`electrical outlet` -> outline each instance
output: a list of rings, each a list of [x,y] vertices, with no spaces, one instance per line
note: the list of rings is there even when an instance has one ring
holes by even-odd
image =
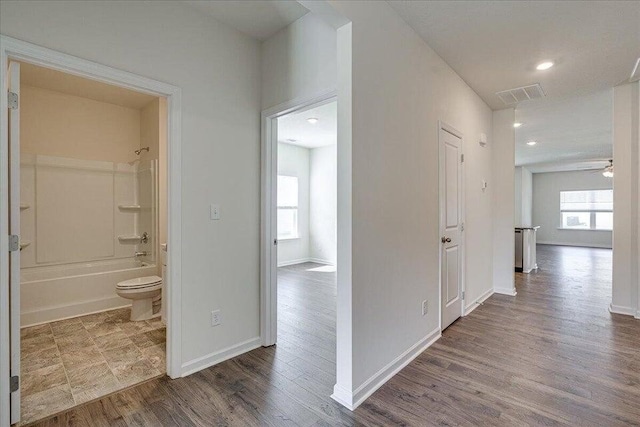
[[[424,300],[422,303],[422,314],[423,316],[427,314],[428,312],[428,300]]]
[[[221,315],[220,310],[215,310],[211,312],[211,326],[213,327],[217,326],[221,324]]]
[[[220,220],[221,218],[221,213],[220,206],[217,204],[211,204],[210,207],[210,220]]]

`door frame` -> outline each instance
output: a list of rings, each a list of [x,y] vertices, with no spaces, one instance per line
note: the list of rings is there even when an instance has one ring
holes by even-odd
[[[459,188],[461,195],[460,212],[462,229],[460,233],[461,265],[460,271],[461,283],[462,300],[460,317],[464,317],[466,297],[465,291],[466,287],[466,244],[465,221],[466,217],[465,202],[465,165],[466,159],[460,163],[460,172],[461,180]],[[439,119],[437,132],[438,150],[438,239],[444,234],[443,233],[443,228],[441,211],[443,202],[442,183],[442,171],[441,167],[442,143],[439,133],[443,130],[461,139],[461,155],[464,156],[465,152],[464,134],[456,128]],[[438,281],[439,305],[438,303],[439,319],[439,328],[442,333],[442,318],[443,314],[442,307],[442,301],[443,297],[442,292],[442,254],[443,254],[441,242],[438,240],[438,271],[439,271]]]
[[[277,132],[277,119],[285,115],[324,105],[337,100],[337,91],[333,90],[305,98],[292,100],[264,110],[261,115],[262,132],[261,143],[261,243],[260,272],[260,331],[262,346],[270,346],[276,344],[277,336],[277,244],[274,244],[277,240],[277,165],[278,155]]]
[[[167,373],[172,379],[182,376],[181,343],[181,255],[182,249],[181,234],[181,91],[179,87],[46,48],[0,34],[0,83],[2,93],[0,105],[3,111],[0,122],[0,170],[8,171],[9,162],[8,153],[8,118],[6,113],[8,106],[6,93],[8,89],[7,68],[10,60],[25,62],[97,81],[156,96],[167,97],[167,142],[168,164],[167,168],[168,242],[168,269],[169,273],[167,307]],[[7,269],[9,262],[8,239],[9,205],[8,194],[8,174],[4,172],[0,176],[0,272],[0,364],[0,425],[9,425],[9,416],[10,394],[9,390],[10,360],[9,340],[10,336],[9,307],[9,283]]]

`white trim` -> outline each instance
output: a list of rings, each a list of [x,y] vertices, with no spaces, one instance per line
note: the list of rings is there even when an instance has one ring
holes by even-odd
[[[300,264],[308,262],[310,262],[310,258],[303,258],[299,259],[291,260],[280,262],[278,262],[277,267],[282,267]]]
[[[464,308],[464,311],[463,316],[467,316],[486,300],[494,294],[494,289],[489,289],[477,298],[471,303]]]
[[[569,242],[544,241],[538,241],[537,244],[542,245],[566,246],[579,247],[612,249],[611,245],[596,244],[586,243],[585,244]],[[596,230],[581,230],[584,231],[598,231]]]
[[[307,258],[303,258],[299,259],[280,262],[277,265],[278,268],[293,265],[301,264],[309,262],[314,263],[326,265],[335,265],[334,262],[327,260],[320,259],[318,258],[309,257]]]
[[[609,305],[609,309],[610,313],[625,315],[637,317],[639,313],[634,308],[615,305],[611,304]]]
[[[181,91],[179,87],[42,47],[0,34],[0,84],[4,95],[7,90],[6,72],[9,59],[30,63],[74,75],[156,96],[167,97],[168,193],[168,256],[169,274],[167,322],[167,373],[173,378],[180,376],[181,372],[181,222]],[[9,283],[5,273],[8,259],[7,228],[8,221],[7,178],[4,173],[0,177],[0,244],[0,268],[3,272],[0,279],[0,346],[3,350],[0,355],[0,425],[8,424],[8,409],[6,405],[9,398],[8,346],[9,330],[5,293]],[[2,170],[6,172],[8,140],[6,114],[2,113],[0,144],[0,164]],[[7,105],[6,96],[1,96],[2,112],[6,111]]]
[[[497,294],[512,296],[516,296],[517,292],[515,287],[511,288],[494,287],[493,291],[496,295]]]
[[[181,376],[184,377],[217,364],[257,348],[261,346],[262,341],[260,337],[256,337],[251,339],[215,352],[209,354],[190,361],[182,365],[181,370]]]
[[[346,390],[339,387],[338,385],[334,386],[334,392],[331,397],[336,401],[352,411],[360,405],[372,394],[382,386],[434,343],[441,337],[441,332],[439,326],[404,352],[368,379],[354,391],[352,395]]]
[[[303,110],[336,101],[338,93],[334,90],[323,92],[311,97],[294,99],[264,110],[261,115],[262,128],[261,147],[261,225],[260,290],[260,333],[263,347],[276,344],[277,334],[277,267],[279,267],[277,260],[277,245],[273,245],[277,237],[277,224],[276,220],[277,212],[277,118],[290,113]]]

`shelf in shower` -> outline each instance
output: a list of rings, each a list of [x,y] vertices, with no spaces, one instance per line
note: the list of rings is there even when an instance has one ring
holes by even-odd
[[[26,204],[20,204],[20,210],[25,210],[30,208],[30,205]]]
[[[141,209],[141,206],[139,205],[120,205],[118,206],[120,210],[134,211],[134,210],[136,211]]]
[[[132,235],[134,236],[118,236],[118,239],[120,243],[125,244],[140,244],[141,242],[142,237],[140,236]]]

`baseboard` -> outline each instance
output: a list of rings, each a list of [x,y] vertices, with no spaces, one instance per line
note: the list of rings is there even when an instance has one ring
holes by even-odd
[[[515,287],[511,288],[507,288],[495,287],[492,291],[496,294],[508,295],[511,296],[516,296],[517,294]]]
[[[280,262],[276,265],[279,267],[294,265],[309,262],[310,262],[311,259],[309,258],[303,258],[299,259]]]
[[[310,262],[327,265],[335,265],[335,262],[331,262],[333,261],[318,258],[310,257],[309,259],[309,263]]]
[[[474,301],[466,307],[465,307],[463,316],[467,316],[468,315],[473,311],[481,304],[491,296],[495,293],[494,289],[489,289],[481,295]]]
[[[592,244],[584,244],[568,242],[557,242],[541,241],[537,241],[537,244],[542,245],[568,246],[577,247],[597,248],[612,249],[612,245]]]
[[[131,302],[118,296],[114,296],[109,298],[87,301],[70,305],[58,306],[30,312],[22,311],[20,316],[21,320],[21,327],[27,327],[76,317],[116,309],[130,306]]]
[[[638,317],[639,313],[634,308],[630,307],[621,306],[610,304],[609,306],[609,310],[611,313],[631,316]]]
[[[384,367],[358,387],[352,394],[349,391],[335,384],[332,398],[350,410],[353,411],[378,389],[436,341],[441,337],[441,330],[437,328],[408,349],[395,359]]]
[[[256,337],[251,339],[229,347],[219,351],[212,353],[182,364],[181,372],[182,370],[181,376],[184,377],[242,354],[255,349],[261,346],[261,337]]]

